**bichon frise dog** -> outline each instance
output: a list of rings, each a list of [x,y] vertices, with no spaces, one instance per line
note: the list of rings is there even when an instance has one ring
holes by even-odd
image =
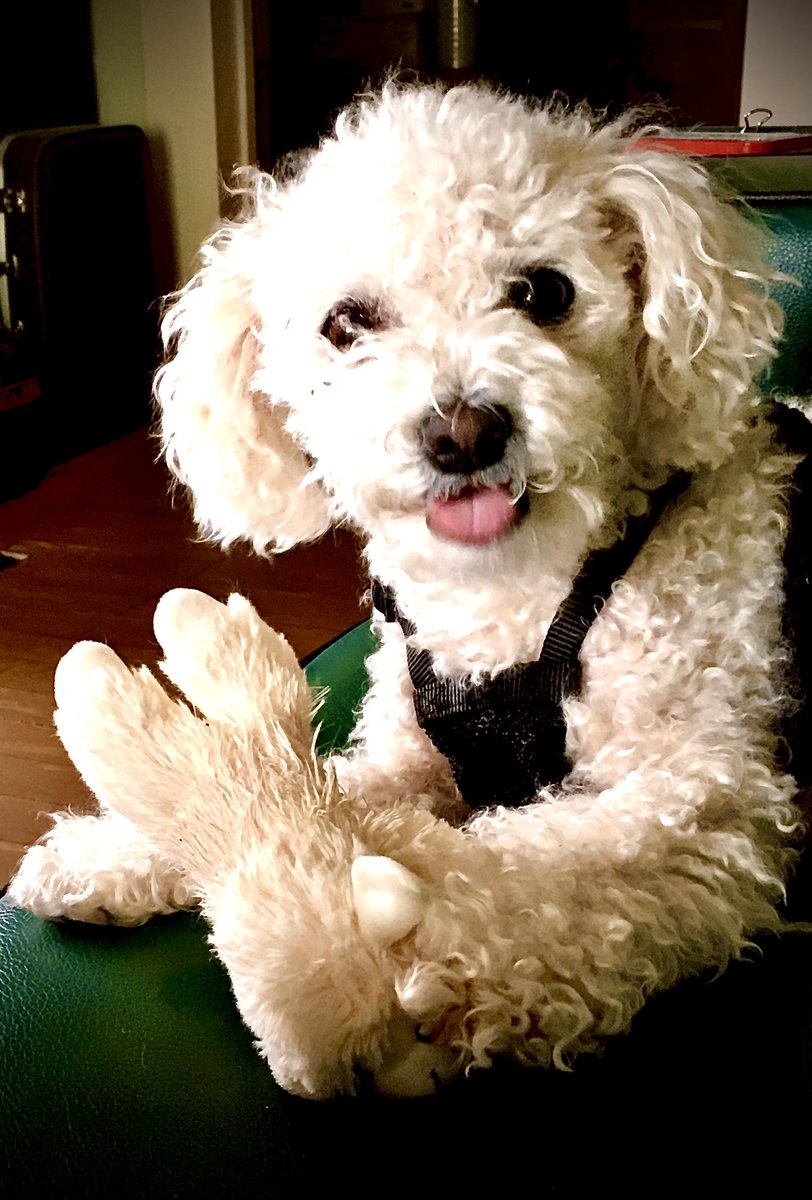
[[[155,615],[167,673],[193,707],[171,700],[148,670],[129,672],[107,647],[83,642],[59,665],[57,725],[68,750],[101,802],[100,816],[63,816],[24,862],[11,894],[39,914],[131,922],[200,900],[244,1017],[281,1085],[309,1097],[352,1090],[365,1070],[385,1093],[419,1094],[460,1070],[505,1055],[525,1064],[562,1065],[628,1025],[650,994],[737,957],[756,932],[774,930],[799,820],[795,781],[778,756],[789,699],[790,653],[781,618],[788,500],[798,459],[781,444],[753,383],[770,361],[780,324],[753,224],[718,199],[699,165],[636,145],[629,127],[471,87],[389,86],[346,111],[318,150],[275,180],[258,172],[245,176],[246,213],[210,239],[198,274],[175,299],[164,324],[170,355],[156,382],[166,459],[192,495],[200,529],[225,545],[246,538],[260,554],[283,550],[347,521],[364,537],[380,643],[369,663],[370,685],[350,752],[322,763],[312,751],[312,697],[290,650],[239,596],[222,605],[193,592],[170,592]]]

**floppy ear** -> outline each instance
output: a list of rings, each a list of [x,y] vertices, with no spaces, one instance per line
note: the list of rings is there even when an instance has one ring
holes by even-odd
[[[268,397],[255,385],[258,367],[258,334],[263,318],[256,310],[253,297],[257,262],[268,258],[258,252],[272,215],[266,196],[264,213],[255,209],[247,219],[224,227],[202,248],[203,266],[170,305],[161,326],[168,359],[156,376],[155,395],[159,408],[162,445],[170,468],[192,495],[195,519],[204,535],[227,546],[241,539],[250,541],[258,554],[283,549],[320,536],[330,525],[328,501],[320,485],[309,478],[310,464],[284,428],[284,397]],[[272,193],[272,185],[266,176],[255,185]]]
[[[770,360],[783,323],[780,308],[769,299],[768,288],[774,274],[763,263],[759,249],[763,238],[758,226],[716,196],[705,171],[696,163],[674,154],[637,150],[632,146],[608,173],[605,190],[614,227],[624,226],[630,249],[630,265],[639,281],[641,326],[640,361],[643,417],[650,446],[657,446],[662,460],[688,468],[702,462],[716,464],[728,455],[732,437],[745,422],[754,381]]]

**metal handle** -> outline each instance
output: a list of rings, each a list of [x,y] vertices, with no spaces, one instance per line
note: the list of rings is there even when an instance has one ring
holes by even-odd
[[[759,130],[773,115],[773,111],[765,107],[758,107],[749,110],[743,117],[743,124],[740,130],[742,134]],[[759,113],[767,114],[754,126],[751,126],[750,119],[753,115]]]

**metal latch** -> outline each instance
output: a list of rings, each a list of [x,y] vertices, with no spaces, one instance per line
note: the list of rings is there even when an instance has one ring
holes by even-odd
[[[24,189],[16,189],[8,187],[0,188],[0,211],[6,215],[19,214],[24,214],[27,210],[27,197]]]

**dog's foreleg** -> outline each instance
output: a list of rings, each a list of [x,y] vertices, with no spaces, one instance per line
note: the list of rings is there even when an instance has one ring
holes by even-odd
[[[648,996],[702,971],[718,970],[745,951],[755,933],[780,928],[776,907],[782,889],[786,852],[777,830],[747,820],[706,827],[694,815],[719,798],[708,795],[706,779],[682,780],[670,813],[656,791],[670,783],[662,776],[648,782],[635,777],[599,795],[571,796],[514,810],[497,810],[477,819],[465,830],[453,830],[439,821],[408,836],[398,815],[376,813],[377,828],[368,830],[366,839],[419,876],[425,891],[425,912],[405,944],[395,984],[401,1008],[437,1041],[460,1047],[464,1062],[485,1066],[502,1053],[528,1064],[564,1066],[579,1052],[596,1048],[605,1037],[626,1030]],[[741,784],[756,798],[766,779],[755,763]],[[789,804],[791,785],[778,785],[771,798],[781,807]],[[694,817],[677,813],[693,789]]]
[[[341,788],[349,796],[370,809],[388,809],[393,806],[429,811],[456,825],[461,824],[471,812],[457,791],[448,761],[434,746],[426,734],[416,723],[411,684],[407,668],[403,633],[398,625],[382,623],[378,629],[379,645],[366,661],[369,687],[364,697],[349,751],[328,760]]]
[[[16,904],[43,918],[54,919],[64,918],[92,923],[140,924],[155,915],[167,913],[194,905],[197,899],[180,871],[163,857],[153,842],[127,820],[109,811],[98,815],[56,814],[53,828],[35,845],[28,849],[9,887],[9,898]]]

